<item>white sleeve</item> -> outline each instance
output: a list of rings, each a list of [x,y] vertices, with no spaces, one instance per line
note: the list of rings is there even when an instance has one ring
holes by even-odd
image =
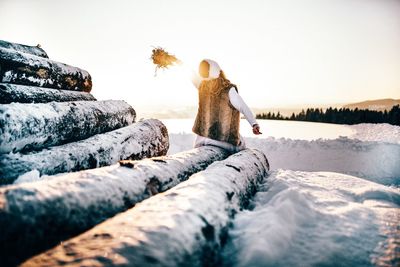
[[[191,80],[193,85],[198,89],[202,80],[200,76],[194,71],[192,71]]]
[[[249,123],[252,126],[257,123],[256,119],[255,119],[253,114],[250,109],[246,104],[240,95],[239,95],[234,87],[232,87],[229,92],[229,98],[232,105],[235,108],[241,113],[245,116],[246,119]]]

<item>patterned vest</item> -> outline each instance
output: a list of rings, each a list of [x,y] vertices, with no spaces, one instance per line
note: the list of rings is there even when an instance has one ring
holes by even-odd
[[[212,92],[207,86],[200,86],[198,91],[199,95],[199,102],[198,111],[194,125],[192,129],[194,133],[204,137],[220,141],[224,141],[236,146],[239,144],[240,140],[239,133],[240,113],[231,104],[229,98],[229,91],[233,86],[237,90],[236,85],[231,86],[219,91],[219,93]]]

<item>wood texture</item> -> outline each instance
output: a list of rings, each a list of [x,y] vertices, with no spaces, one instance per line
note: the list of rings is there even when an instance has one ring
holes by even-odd
[[[122,166],[118,164],[103,168],[59,175],[53,179],[49,178],[38,182],[7,186],[0,188],[0,229],[3,229],[0,238],[0,258],[13,265],[20,260],[58,244],[60,241],[77,234],[120,212],[130,208],[138,202],[160,192],[164,191],[187,179],[190,175],[204,169],[210,164],[217,160],[222,160],[228,156],[224,150],[216,147],[202,147],[173,155],[135,161],[123,161]]]
[[[222,266],[219,256],[227,236],[230,223],[235,213],[247,205],[248,201],[255,192],[258,185],[267,174],[268,168],[268,162],[263,153],[255,150],[245,150],[231,156],[227,159],[210,165],[207,169],[192,176],[186,181],[163,194],[155,196],[140,203],[133,208],[110,219],[79,236],[65,242],[60,245],[26,261],[22,266],[57,266],[61,265],[66,266],[117,266],[121,265],[138,266]]]
[[[46,103],[55,101],[56,102],[83,101],[95,101],[94,96],[89,93],[76,91],[64,90],[31,86],[20,85],[14,84],[0,83],[0,104],[7,104],[15,102],[18,103]]]
[[[46,52],[41,48],[37,46],[31,46],[20,44],[4,41],[5,40],[0,40],[0,47],[10,49],[21,52],[30,54],[41,57],[48,58],[48,56]]]
[[[129,159],[138,160],[149,157],[166,155],[169,147],[168,133],[166,128],[161,121],[153,119],[149,119],[107,133],[99,134],[83,140],[28,153],[14,153],[4,154],[0,159],[0,184],[9,184],[13,182],[21,175],[32,170],[36,170],[42,175],[51,175],[59,173],[84,170],[107,166],[117,163],[120,160]]]
[[[16,103],[0,105],[0,153],[37,150],[52,146],[59,145],[84,139],[97,134],[106,132],[132,124],[135,120],[136,115],[135,111],[130,105],[123,101],[115,100],[109,100],[105,101],[87,101],[65,102],[54,102],[42,104],[26,104]]]
[[[51,88],[67,90],[90,92],[92,87],[92,82],[90,74],[86,71],[82,69],[41,57],[1,47],[0,48],[0,82],[7,83],[36,86],[47,88]]]

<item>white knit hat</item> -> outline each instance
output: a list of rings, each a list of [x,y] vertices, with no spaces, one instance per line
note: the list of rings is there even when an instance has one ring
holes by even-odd
[[[220,74],[221,70],[221,69],[217,62],[214,61],[209,59],[204,59],[208,64],[209,62],[209,70],[208,77],[202,79],[207,80],[218,78]]]

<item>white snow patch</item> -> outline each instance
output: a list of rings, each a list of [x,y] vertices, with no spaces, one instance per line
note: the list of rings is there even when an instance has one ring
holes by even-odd
[[[234,220],[234,228],[230,231],[231,239],[225,251],[225,259],[232,259],[225,263],[229,266],[335,266],[339,263],[343,266],[370,266],[375,265],[388,266],[400,263],[398,256],[400,234],[398,230],[400,195],[400,189],[392,188],[351,176],[336,173],[322,172],[299,172],[278,170],[266,178],[261,190],[256,195],[253,202],[254,210],[238,213]]]
[[[364,142],[343,137],[332,140],[325,140],[321,139],[312,141],[287,139],[270,137],[268,138],[245,138],[248,147],[260,149],[267,156],[272,170],[281,169],[285,169],[307,171],[329,171],[349,174],[364,178],[385,184],[400,184],[400,144],[366,141]],[[190,149],[193,145],[194,138],[194,134],[170,134],[170,148],[169,153],[171,154]]]
[[[312,141],[268,138],[266,139],[246,138],[247,146],[257,148],[264,152],[268,159],[272,170],[280,169],[284,169],[306,171],[328,171],[344,173],[386,184],[400,184],[400,145],[396,144],[377,142],[364,142],[347,138],[340,138],[333,140],[318,140]]]
[[[18,184],[27,182],[31,182],[40,180],[40,172],[38,170],[34,169],[34,170],[27,172],[19,176],[14,182],[14,184]]]
[[[2,77],[2,82],[10,82],[13,76],[12,71],[7,71],[6,73],[5,71],[3,78]]]
[[[374,141],[394,143],[400,143],[400,126],[396,126],[388,124],[376,124],[368,123],[353,125],[332,124],[324,123],[305,122],[295,121],[263,120],[258,120],[263,134],[258,136],[254,136],[247,121],[242,119],[240,125],[240,134],[245,137],[253,137],[263,139],[268,137],[281,138],[287,138],[295,140],[306,140],[310,141],[320,139],[336,139],[342,137],[347,137],[351,139],[358,139],[362,141]],[[178,134],[192,134],[192,127],[195,119],[163,119],[162,122],[167,126],[169,133]]]
[[[298,122],[281,122],[275,124],[277,131],[272,138],[266,134],[261,137],[249,137],[254,136],[247,133],[248,129],[242,126],[242,133],[249,148],[256,148],[262,150],[268,158],[272,170],[281,169],[308,171],[329,171],[349,174],[386,184],[400,184],[400,127],[387,124],[362,124],[350,126],[346,125],[328,125],[319,123]],[[188,130],[191,120],[164,120],[169,128],[170,148],[168,153],[172,154],[192,148],[196,136]],[[313,130],[317,137],[321,127],[327,127],[323,132],[327,133],[331,130],[337,131],[331,136],[323,134],[318,138],[311,138]],[[278,136],[293,136],[300,131],[296,128],[303,129],[301,134],[296,137],[300,139],[283,138]],[[267,130],[271,121],[261,120],[262,127]],[[342,137],[341,134],[348,134]]]
[[[354,130],[354,133],[349,136],[349,138],[362,140],[363,141],[372,141],[387,142],[400,144],[400,127],[388,124],[373,124],[369,123],[369,124],[363,123],[365,124],[360,124],[349,126],[350,128]]]

